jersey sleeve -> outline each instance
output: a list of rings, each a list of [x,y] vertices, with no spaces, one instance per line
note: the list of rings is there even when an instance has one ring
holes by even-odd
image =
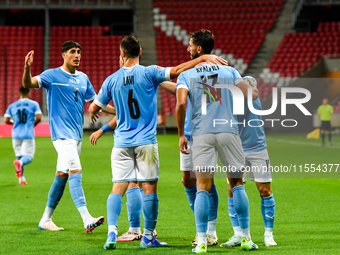
[[[36,101],[34,104],[34,109],[35,115],[40,114],[42,114],[42,112],[38,103]]]
[[[240,74],[239,73],[234,67],[233,70],[233,74],[235,85],[239,84],[240,82],[244,81]]]
[[[5,115],[4,113],[4,117],[10,117],[11,118],[12,117],[11,112],[11,104],[6,110]]]
[[[176,89],[184,88],[185,89],[189,90],[189,88],[186,82],[185,76],[184,73],[181,73],[178,78],[177,80]]]
[[[95,99],[96,95],[95,91],[94,90],[93,86],[87,76],[87,89],[85,95],[85,100],[86,102],[93,101]]]
[[[333,114],[334,113],[333,108],[330,104],[330,113]]]
[[[47,89],[49,88],[52,82],[52,70],[50,69],[45,71],[39,75],[38,75],[33,78],[36,78],[38,82],[39,88],[42,87],[43,87]]]
[[[112,88],[111,79],[107,78],[102,85],[102,86],[97,96],[94,100],[94,103],[100,107],[102,108],[106,108],[107,104],[112,100],[111,89]]]
[[[155,86],[156,87],[161,83],[165,81],[170,81],[170,73],[171,67],[164,68],[159,66],[153,65],[146,68],[146,74],[148,77],[148,78]]]
[[[317,112],[320,116],[321,114],[321,106],[319,106]]]

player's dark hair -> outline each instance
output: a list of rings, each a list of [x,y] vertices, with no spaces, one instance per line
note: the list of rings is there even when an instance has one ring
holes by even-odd
[[[190,34],[190,38],[192,38],[192,40],[193,44],[197,46],[201,46],[204,52],[204,54],[209,54],[212,52],[214,45],[214,36],[211,32],[210,30],[204,29],[200,29],[200,30],[193,32]]]
[[[139,41],[136,37],[132,36],[127,36],[122,39],[120,46],[127,56],[127,58],[135,58],[139,57],[140,53],[141,45]]]
[[[20,95],[25,96],[30,93],[30,90],[26,88],[25,89],[22,85],[19,90],[20,91]]]
[[[68,51],[70,49],[75,47],[81,49],[81,47],[79,43],[74,41],[68,41],[64,42],[61,48],[61,52],[64,53]]]

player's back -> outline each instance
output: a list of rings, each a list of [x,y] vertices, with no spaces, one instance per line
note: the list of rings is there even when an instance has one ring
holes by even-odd
[[[245,114],[243,115],[238,115],[237,117],[239,123],[245,123],[243,124],[239,124],[239,134],[242,141],[242,146],[245,153],[255,152],[263,150],[267,148],[264,129],[263,124],[262,117],[261,115],[257,115],[251,112],[248,107],[247,100],[245,100],[245,106],[244,104]],[[260,98],[258,97],[252,101],[253,105],[256,110],[262,110]]]
[[[157,66],[152,66],[146,67],[139,65],[137,65],[129,68],[124,67],[112,75],[107,78],[103,85],[102,90],[107,86],[108,93],[111,93],[113,102],[116,109],[117,119],[117,126],[115,130],[115,136],[114,147],[132,147],[145,144],[156,143],[157,107],[157,88],[160,83],[165,80],[165,70]],[[102,93],[99,93],[98,98],[100,102],[101,100]],[[163,73],[163,78],[159,76],[158,78],[159,73]]]
[[[201,66],[193,68],[182,73],[178,79],[177,88],[181,88],[184,83],[189,86],[189,94],[192,106],[191,117],[191,125],[192,135],[195,136],[208,133],[218,133],[225,132],[238,134],[237,119],[233,112],[233,100],[231,92],[227,89],[215,88],[216,84],[226,84],[236,86],[242,79],[238,72],[232,67],[216,65],[201,65]],[[227,121],[227,123],[221,124],[217,121],[222,119]],[[202,97],[205,95],[206,100]],[[203,114],[205,110],[206,114]],[[232,126],[231,123],[235,123]]]
[[[38,103],[32,100],[26,98],[24,99],[20,99],[9,106],[5,114],[9,114],[12,117],[14,122],[14,126],[12,132],[12,138],[20,140],[25,139],[34,139],[34,130],[33,130],[35,122],[35,117],[36,113],[41,113],[40,107],[39,107]],[[7,116],[9,115],[4,115]]]

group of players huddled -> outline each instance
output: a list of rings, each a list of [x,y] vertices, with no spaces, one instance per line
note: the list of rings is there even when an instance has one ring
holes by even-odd
[[[56,174],[48,195],[47,204],[38,229],[54,231],[65,230],[52,222],[52,215],[62,196],[68,179],[71,196],[83,220],[85,231],[90,232],[104,222],[103,216],[94,219],[88,211],[82,184],[82,169],[79,157],[81,149],[84,117],[84,105],[86,100],[92,102],[89,109],[92,122],[97,121],[101,111],[114,115],[112,120],[90,136],[90,141],[94,146],[98,139],[108,130],[115,129],[111,159],[113,187],[107,201],[108,235],[103,249],[116,249],[117,242],[141,240],[140,247],[147,248],[169,246],[159,241],[155,230],[158,213],[158,205],[157,184],[159,176],[159,159],[156,135],[157,117],[157,86],[177,96],[176,113],[179,137],[180,163],[183,184],[196,221],[197,234],[192,243],[194,253],[203,253],[207,251],[207,246],[218,245],[216,226],[219,199],[214,179],[214,166],[217,166],[217,156],[227,168],[227,179],[229,187],[228,209],[231,222],[234,229],[234,235],[226,243],[222,243],[221,247],[241,246],[242,250],[255,250],[259,247],[251,241],[249,222],[249,201],[243,185],[247,174],[246,167],[257,170],[249,172],[249,179],[255,181],[261,197],[261,211],[265,228],[264,239],[265,246],[276,246],[273,236],[273,228],[275,215],[275,201],[272,193],[271,182],[270,164],[263,126],[247,125],[249,119],[261,121],[261,117],[250,112],[246,102],[244,115],[234,115],[233,110],[233,95],[231,89],[223,89],[221,83],[237,87],[245,97],[252,96],[254,109],[261,110],[261,105],[255,79],[251,77],[243,77],[222,58],[210,54],[214,46],[214,35],[208,30],[202,29],[190,34],[188,50],[191,60],[174,67],[161,67],[154,65],[146,67],[139,65],[142,48],[137,38],[133,36],[126,36],[120,43],[120,70],[106,78],[97,96],[86,74],[76,70],[79,66],[81,57],[81,46],[76,41],[67,41],[62,45],[61,52],[64,62],[61,67],[46,70],[42,74],[32,77],[30,69],[33,62],[34,51],[30,51],[26,56],[23,76],[23,85],[20,89],[20,99],[8,107],[5,116],[5,123],[14,124],[12,138],[16,159],[14,163],[19,184],[23,185],[27,184],[23,174],[24,166],[33,160],[35,149],[33,127],[38,124],[41,118],[41,111],[37,103],[29,99],[29,88],[46,88],[50,130],[53,144],[58,154]],[[124,194],[127,196],[127,205],[130,227],[128,231],[119,237],[117,226]],[[215,119],[227,119],[232,125],[215,125]],[[142,211],[144,219],[144,232],[142,235],[140,225]],[[178,77],[177,84],[169,81]],[[112,99],[114,107],[108,104]]]

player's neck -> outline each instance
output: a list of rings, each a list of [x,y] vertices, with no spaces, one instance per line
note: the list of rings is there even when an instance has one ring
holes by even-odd
[[[124,67],[132,67],[139,64],[139,58],[140,57],[136,58],[130,59],[132,58],[127,59],[123,66]]]
[[[20,99],[29,99],[29,97],[27,96],[21,96],[20,94]]]
[[[75,74],[76,70],[77,69],[73,67],[66,64],[63,64],[62,67],[65,71],[71,74]]]

